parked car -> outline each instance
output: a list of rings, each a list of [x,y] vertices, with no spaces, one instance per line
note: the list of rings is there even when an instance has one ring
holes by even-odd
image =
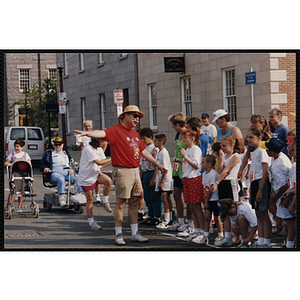
[[[46,146],[45,139],[43,131],[40,127],[22,126],[12,126],[10,127],[5,127],[5,145],[6,157],[12,152],[14,151],[14,144],[15,140],[20,139],[24,140],[25,144],[24,151],[28,153],[32,161],[37,161],[41,160],[43,155],[46,150]]]

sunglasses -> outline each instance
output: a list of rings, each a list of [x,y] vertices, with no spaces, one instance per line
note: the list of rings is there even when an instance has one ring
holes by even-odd
[[[139,118],[140,120],[140,115],[136,114],[130,113],[131,116],[132,114],[134,118]]]
[[[59,143],[56,143],[55,146],[61,146],[63,144]]]

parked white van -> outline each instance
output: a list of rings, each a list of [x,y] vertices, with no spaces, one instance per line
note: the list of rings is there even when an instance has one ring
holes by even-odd
[[[22,126],[12,126],[10,127],[5,127],[5,143],[6,157],[12,152],[14,151],[14,143],[16,139],[21,139],[25,141],[24,151],[28,153],[32,161],[41,160],[43,155],[46,150],[46,146],[45,139],[43,131],[40,127]]]

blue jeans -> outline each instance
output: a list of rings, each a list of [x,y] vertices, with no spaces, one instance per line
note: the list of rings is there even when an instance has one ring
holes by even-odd
[[[147,171],[149,172],[144,172],[143,175],[142,180],[143,178],[144,199],[148,208],[148,216],[153,217],[161,217],[162,207],[161,198],[159,194],[155,192],[155,189],[149,186],[150,183],[154,174],[154,171]]]
[[[58,194],[63,194],[65,191],[65,187],[66,185],[65,181],[68,181],[69,179],[69,174],[65,175],[58,173],[52,173],[51,176],[51,181],[57,182],[57,188]],[[73,185],[75,181],[74,175],[70,175],[70,181]],[[81,186],[78,185],[78,191],[79,193],[83,191],[82,190]],[[76,185],[75,184],[74,190],[76,193],[77,189]],[[76,175],[76,182],[78,182],[78,175]]]

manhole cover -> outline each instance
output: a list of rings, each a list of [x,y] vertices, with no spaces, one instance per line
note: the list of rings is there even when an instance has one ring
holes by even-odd
[[[26,233],[22,232],[24,233],[7,233],[5,234],[5,238],[20,238],[37,237],[42,236],[42,234],[38,232],[24,232]]]

